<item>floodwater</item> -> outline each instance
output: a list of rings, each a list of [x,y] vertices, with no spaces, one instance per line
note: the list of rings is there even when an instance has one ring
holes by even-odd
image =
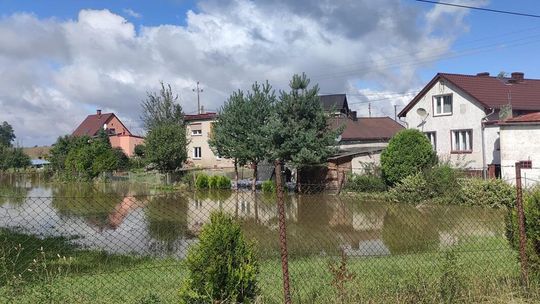
[[[145,185],[122,182],[114,182],[106,184],[52,184],[34,176],[2,176],[0,180],[0,226],[41,237],[52,236],[64,236],[83,248],[101,250],[110,253],[183,258],[190,245],[194,243],[204,224],[209,222],[211,212],[222,211],[235,217],[240,221],[247,237],[255,242],[261,256],[278,256],[278,215],[274,196],[259,193],[222,191],[210,191],[190,193],[161,193]],[[378,201],[363,201],[352,195],[335,196],[331,194],[291,195],[287,196],[286,208],[288,248],[290,256],[323,255],[338,255],[343,250],[348,256],[379,256],[432,251],[469,242],[493,246],[504,246],[504,211],[491,209],[456,206],[410,206]],[[480,239],[493,240],[487,243],[477,241]]]

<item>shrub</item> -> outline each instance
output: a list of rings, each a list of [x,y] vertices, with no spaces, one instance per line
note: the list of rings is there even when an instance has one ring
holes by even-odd
[[[261,188],[262,186],[262,192],[265,193],[275,193],[276,189],[275,183],[271,180],[267,180],[263,182]]]
[[[437,163],[437,156],[426,136],[417,130],[411,129],[407,129],[397,133],[390,141],[387,147],[383,152],[381,156],[381,162],[383,178],[388,185],[393,185],[400,181],[406,177],[431,167]]]
[[[526,250],[528,258],[530,272],[536,279],[540,279],[540,189],[535,189],[534,191],[526,194],[524,199],[525,225],[526,235],[527,241]],[[515,208],[509,209],[509,215],[507,218],[506,235],[512,247],[517,250],[519,247],[519,230],[517,212]]]
[[[218,188],[218,184],[219,176],[215,175],[213,175],[208,177],[208,188],[212,189],[216,189]]]
[[[184,283],[180,291],[181,303],[197,304],[201,303],[248,303],[254,300],[258,291],[256,277],[258,273],[258,266],[255,260],[252,245],[246,242],[240,225],[229,216],[222,213],[213,213],[209,224],[204,226],[200,235],[200,241],[189,250],[186,260],[189,277]]]
[[[182,176],[180,180],[180,182],[190,187],[193,187],[195,184],[197,176],[195,173],[191,172],[185,172]]]
[[[390,191],[390,195],[392,199],[398,202],[405,203],[416,204],[426,200],[434,197],[435,193],[430,187],[430,184],[426,180],[422,173],[418,172],[418,173],[408,176],[403,179],[393,187]]]
[[[220,189],[230,189],[231,187],[231,179],[226,176],[219,176],[217,182],[217,188]]]
[[[195,184],[196,189],[205,189],[209,188],[209,177],[205,174],[198,174],[196,179]]]
[[[347,190],[361,192],[382,192],[386,190],[386,185],[384,181],[381,177],[367,174],[365,175],[351,174],[348,178],[345,187]]]
[[[486,180],[478,179],[468,179],[463,182],[461,203],[467,205],[483,206],[495,208],[505,207],[509,207],[513,206],[516,198],[515,188],[511,185],[499,179],[490,179]]]

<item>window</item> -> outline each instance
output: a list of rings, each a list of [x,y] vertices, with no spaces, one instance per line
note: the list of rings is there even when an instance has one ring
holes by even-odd
[[[192,124],[190,125],[191,133],[192,136],[202,136],[202,126],[199,122],[199,124]]]
[[[453,108],[452,101],[452,95],[442,95],[440,96],[434,96],[433,99],[433,106],[434,110],[433,111],[435,116],[442,115],[451,115],[452,113]]]
[[[201,159],[202,155],[202,152],[201,147],[194,147],[193,154],[193,158],[196,159]]]
[[[455,130],[451,132],[452,153],[468,153],[472,152],[472,130]]]
[[[433,150],[436,150],[437,144],[436,136],[436,132],[426,132],[424,133],[430,142],[433,148]]]

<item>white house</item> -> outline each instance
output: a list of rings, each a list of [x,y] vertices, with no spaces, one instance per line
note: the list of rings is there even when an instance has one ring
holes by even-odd
[[[504,122],[499,123],[500,129],[501,165],[502,179],[514,184],[516,175],[515,166],[516,162],[527,162],[533,168],[523,169],[521,175],[522,179],[522,183],[526,186],[540,182],[540,113],[537,112],[505,120]]]
[[[438,73],[413,99],[398,115],[406,124],[408,128],[413,128],[423,131],[431,142],[440,158],[448,160],[454,164],[478,173],[489,171],[490,175],[499,175],[501,160],[499,138],[499,120],[501,115],[510,117],[540,111],[540,80],[524,78],[524,74],[519,72],[513,72],[510,77],[493,77],[486,73],[480,73],[476,75],[469,75]]]

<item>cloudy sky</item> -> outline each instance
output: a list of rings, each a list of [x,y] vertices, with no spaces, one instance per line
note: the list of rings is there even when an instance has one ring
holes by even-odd
[[[141,1],[129,0],[107,1],[60,1],[0,0],[0,121],[6,120],[14,126],[19,146],[50,145],[60,135],[71,133],[85,116],[99,109],[115,112],[134,133],[143,134],[139,118],[140,104],[147,92],[158,90],[160,81],[168,82],[179,95],[179,99],[186,113],[194,113],[196,109],[196,95],[192,90],[198,80],[204,89],[200,99],[207,110],[216,110],[233,90],[246,89],[255,81],[269,81],[277,90],[286,88],[292,74],[306,72],[314,84],[318,83],[322,94],[347,93],[351,107],[366,116],[369,101],[374,115],[394,116],[394,105],[401,107],[427,82],[439,71],[461,73],[524,71],[527,77],[540,77],[539,61],[535,59],[540,47],[540,19],[489,13],[407,0],[293,1],[204,0],[200,1]],[[540,5],[533,0],[516,2],[488,0],[463,1],[447,1],[489,8],[540,14]]]

